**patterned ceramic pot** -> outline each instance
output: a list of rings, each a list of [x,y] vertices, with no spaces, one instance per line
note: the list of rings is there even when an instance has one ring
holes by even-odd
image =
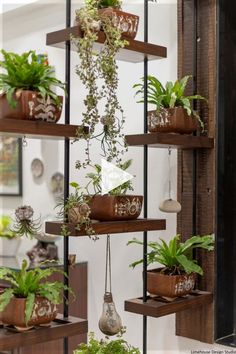
[[[15,109],[9,106],[7,99],[5,94],[0,95],[0,109],[1,117],[10,119],[33,120],[39,120],[56,123],[60,119],[62,108],[63,98],[62,96],[58,96],[61,103],[58,107],[55,105],[50,97],[43,99],[39,92],[25,90],[21,90],[18,95],[14,95],[17,102],[17,105]]]
[[[4,324],[11,325],[22,329],[33,326],[38,325],[44,325],[48,324],[56,318],[58,311],[57,306],[53,304],[47,299],[43,297],[36,297],[32,314],[31,319],[26,326],[25,319],[25,312],[26,298],[15,298],[14,296],[1,314],[1,319]]]
[[[102,20],[102,17],[106,16],[112,19],[114,26],[120,29],[122,33],[122,37],[133,39],[135,38],[138,30],[139,20],[139,16],[133,14],[127,13],[115,8],[109,7],[107,8],[101,9],[100,8],[99,13]]]
[[[160,272],[163,268],[160,268],[147,271],[147,289],[150,294],[164,297],[168,297],[172,298],[186,295],[190,293],[194,289],[196,278],[196,273],[177,275],[167,275]]]
[[[155,111],[148,111],[148,128],[149,132],[160,132],[171,133],[190,134],[197,130],[198,126],[197,120],[193,117],[188,115],[186,110],[181,107],[176,107],[172,109],[161,109],[159,112]]]
[[[89,204],[91,211],[90,218],[95,220],[104,221],[127,220],[137,219],[141,212],[142,208],[143,196],[129,195],[114,196],[106,195],[95,195],[90,200]]]

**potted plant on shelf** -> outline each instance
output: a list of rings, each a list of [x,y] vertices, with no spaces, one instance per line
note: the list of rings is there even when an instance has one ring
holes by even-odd
[[[49,122],[57,122],[60,118],[62,107],[63,97],[58,95],[53,91],[55,87],[59,87],[65,90],[65,85],[59,80],[54,77],[54,71],[53,67],[49,66],[43,55],[37,55],[34,50],[21,54],[22,55],[1,50],[4,59],[0,63],[0,67],[6,72],[0,73],[0,92],[3,92],[0,96],[0,106],[1,118],[8,118],[28,120],[41,120]]]
[[[73,39],[81,63],[76,67],[76,71],[87,92],[86,96],[84,100],[85,110],[83,114],[81,127],[77,132],[77,140],[84,139],[87,141],[86,157],[85,162],[77,161],[76,168],[87,167],[91,162],[89,151],[90,143],[91,139],[98,139],[101,143],[103,155],[108,161],[115,160],[117,164],[121,161],[120,157],[126,149],[126,147],[122,130],[125,121],[124,114],[117,95],[118,83],[118,69],[116,61],[116,56],[120,49],[128,44],[127,40],[122,39],[122,30],[114,25],[112,18],[103,14],[102,18],[99,14],[99,7],[104,6],[97,0],[85,0],[85,6],[76,12],[76,17],[83,34],[82,36]],[[98,39],[99,35],[98,31],[101,25],[104,32],[104,42],[99,51],[94,46]],[[89,133],[84,133],[84,127],[89,127]]]
[[[121,334],[117,335],[117,339],[115,340],[109,340],[108,336],[104,338],[106,339],[97,340],[93,332],[92,331],[89,335],[89,340],[88,344],[82,343],[79,345],[78,349],[74,350],[73,354],[89,354],[87,353],[100,354],[140,354],[140,350],[139,349],[132,346],[126,341],[122,338],[124,331],[121,331]]]
[[[131,180],[127,181],[116,188],[111,190],[106,194],[102,195],[102,176],[101,172],[102,170],[100,165],[96,164],[94,167],[95,171],[87,174],[86,177],[90,180],[86,187],[87,191],[89,190],[89,186],[92,185],[94,190],[94,194],[89,194],[90,198],[88,203],[91,211],[90,216],[91,220],[92,219],[103,221],[128,220],[137,219],[141,212],[142,208],[143,196],[137,195],[127,195],[127,192],[133,190],[132,184]],[[131,166],[132,160],[128,160],[123,163],[118,164],[117,167],[125,171]]]
[[[205,98],[199,95],[186,96],[185,93],[186,86],[191,76],[186,76],[180,80],[176,80],[176,82],[167,82],[164,87],[157,78],[149,75],[147,79],[148,81],[147,95],[148,103],[156,106],[156,109],[148,112],[148,128],[149,132],[160,132],[173,133],[190,134],[197,130],[199,124],[203,130],[204,129],[204,125],[197,112],[192,108],[191,103],[195,100],[205,100]],[[144,84],[136,84],[132,87],[137,88],[136,95],[143,95],[144,91]],[[142,98],[138,103],[144,102]]]
[[[72,290],[59,281],[48,281],[47,278],[55,273],[60,273],[65,274],[61,270],[53,267],[43,268],[37,267],[33,269],[27,270],[28,265],[26,260],[24,260],[20,270],[13,270],[8,268],[0,267],[0,279],[6,282],[10,286],[4,289],[0,296],[0,305],[1,321],[6,325],[12,325],[19,330],[26,330],[34,326],[43,325],[50,325],[50,322],[56,318],[58,310],[56,306],[63,302],[62,290],[68,289],[71,294]]]
[[[196,274],[203,275],[203,270],[192,257],[192,249],[204,249],[211,252],[214,248],[214,239],[212,235],[200,236],[193,236],[183,243],[179,242],[179,235],[176,235],[168,244],[162,239],[160,243],[152,241],[148,243],[148,247],[150,247],[151,251],[147,253],[147,261],[148,265],[158,263],[165,267],[152,269],[147,271],[147,289],[150,294],[169,298],[173,298],[189,294],[194,288],[195,284]],[[133,239],[127,243],[130,244],[136,244],[143,245],[143,242]],[[132,263],[131,266],[134,267],[143,262],[143,259]]]
[[[2,256],[5,257],[11,257],[16,256],[18,250],[20,245],[21,240],[18,234],[15,232],[11,230],[11,226],[12,220],[11,222],[11,217],[7,215],[3,215],[1,216],[0,217],[0,236],[2,243]]]

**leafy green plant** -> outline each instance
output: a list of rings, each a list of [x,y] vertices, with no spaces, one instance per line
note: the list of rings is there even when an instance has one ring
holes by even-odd
[[[193,115],[199,122],[202,128],[204,128],[203,122],[201,120],[198,114],[192,107],[191,103],[195,100],[206,100],[205,98],[199,95],[186,96],[185,91],[187,84],[191,76],[186,76],[181,79],[174,82],[167,82],[164,87],[156,77],[149,75],[147,79],[148,81],[147,96],[148,94],[148,103],[152,104],[156,106],[156,110],[159,111],[164,108],[183,107],[187,112],[189,116]],[[138,90],[135,95],[144,95],[144,84],[142,83],[140,84],[136,84],[132,87]],[[144,103],[143,98],[137,102],[140,103]],[[144,78],[141,79],[144,81]]]
[[[101,166],[98,164],[93,165],[95,172],[87,173],[86,178],[90,179],[90,180],[87,185],[86,188],[89,194],[89,186],[92,184],[94,191],[95,194],[101,194],[102,192],[102,183]],[[133,190],[132,184],[131,180],[124,183],[116,188],[112,190],[107,194],[111,195],[124,195],[129,191]],[[126,170],[130,167],[132,163],[132,162],[131,158],[123,163],[120,163],[116,166],[125,171]]]
[[[108,8],[106,7],[120,8],[122,3],[122,1],[118,0],[100,0],[98,4],[98,8]]]
[[[73,294],[73,291],[62,283],[58,281],[51,282],[47,281],[48,277],[55,273],[66,274],[59,269],[51,267],[42,269],[43,268],[36,267],[35,269],[27,270],[28,264],[26,260],[23,260],[20,270],[13,270],[4,267],[0,267],[0,279],[5,281],[10,284],[11,288],[6,288],[0,296],[0,312],[2,312],[9,303],[13,297],[22,298],[26,298],[25,317],[25,324],[27,325],[31,317],[34,307],[34,303],[36,296],[41,296],[47,298],[51,302],[56,305],[60,304],[63,300],[62,291],[67,290]]]
[[[192,258],[192,250],[198,248],[204,249],[211,252],[214,248],[214,239],[213,235],[199,236],[193,236],[187,240],[183,244],[179,240],[180,235],[176,235],[168,244],[162,239],[160,241],[162,242],[155,242],[153,241],[148,243],[148,247],[151,248],[151,251],[147,253],[147,261],[148,265],[155,263],[160,263],[166,267],[161,271],[166,274],[173,275],[180,274],[184,272],[188,274],[194,272],[203,275],[203,271],[201,267]],[[136,239],[131,240],[127,244],[136,244],[143,245],[143,242]],[[143,262],[143,259],[132,263],[130,266],[134,267]]]
[[[108,336],[104,338],[106,339],[97,340],[93,332],[92,331],[89,335],[89,343],[87,344],[83,343],[79,345],[78,349],[77,349],[72,353],[75,354],[140,354],[140,350],[139,349],[132,346],[126,341],[122,338],[123,332],[120,333],[122,334],[117,335],[117,339],[115,340],[109,340]]]
[[[77,140],[83,139],[87,140],[86,157],[84,162],[77,161],[76,168],[85,167],[91,163],[89,151],[90,144],[89,143],[91,139],[96,139],[101,142],[102,152],[103,156],[109,161],[115,160],[118,164],[121,160],[119,156],[126,151],[126,147],[122,130],[125,121],[123,111],[117,96],[118,81],[117,66],[115,57],[121,48],[129,43],[121,38],[121,30],[114,25],[110,17],[99,13],[98,9],[100,0],[85,0],[85,6],[76,12],[77,19],[84,35],[80,38],[73,38],[81,63],[77,66],[76,71],[87,92],[84,102],[86,109],[83,115],[82,124],[82,128],[77,131]],[[105,34],[105,40],[101,50],[96,51],[94,45],[98,38],[98,31],[102,28]],[[89,133],[84,133],[84,126],[89,126]],[[101,109],[98,107],[101,103]]]
[[[54,87],[59,87],[65,90],[65,85],[59,80],[54,77],[54,68],[45,64],[45,56],[37,56],[35,51],[30,51],[22,54],[18,54],[6,51],[2,49],[1,52],[3,56],[3,59],[0,63],[0,68],[4,69],[7,73],[0,73],[0,90],[5,93],[8,101],[11,107],[15,108],[17,103],[14,94],[18,94],[22,90],[27,90],[38,91],[44,99],[49,96],[54,101],[57,106],[61,105],[61,102],[53,90]]]
[[[1,217],[0,215],[0,237],[5,237],[9,239],[11,239],[18,236],[17,233],[16,233],[11,230],[11,226],[12,220],[11,222],[11,217],[6,215],[2,215]]]

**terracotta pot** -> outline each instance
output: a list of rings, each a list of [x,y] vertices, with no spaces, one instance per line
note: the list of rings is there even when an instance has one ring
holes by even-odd
[[[57,306],[53,304],[47,299],[43,297],[38,297],[36,298],[32,315],[27,325],[26,326],[25,319],[25,312],[26,298],[15,298],[14,296],[1,314],[1,319],[4,324],[11,325],[24,329],[25,328],[37,325],[42,325],[48,324],[56,318],[58,311]]]
[[[150,294],[164,297],[168,297],[172,298],[186,295],[190,293],[194,289],[196,277],[195,273],[179,275],[166,275],[159,272],[164,268],[160,268],[147,271],[147,289]]]
[[[69,209],[68,214],[68,220],[70,223],[77,224],[81,222],[84,218],[90,217],[90,213],[91,213],[90,209],[87,203],[83,203],[77,205],[72,208]]]
[[[91,211],[90,218],[101,221],[129,220],[137,219],[141,212],[142,208],[143,196],[129,195],[114,196],[106,195],[95,195],[90,200],[89,204]]]
[[[139,18],[139,16],[132,14],[124,12],[115,8],[109,7],[107,8],[101,9],[100,8],[99,13],[101,17],[106,16],[110,17],[115,27],[118,27],[122,32],[122,37],[133,39],[135,38],[138,30]]]
[[[149,132],[162,132],[171,133],[190,134],[197,130],[198,126],[197,120],[193,117],[188,115],[186,110],[181,107],[177,107],[168,109],[163,108],[159,112],[155,111],[148,111],[148,128]]]
[[[56,123],[60,119],[62,108],[63,96],[58,96],[61,102],[60,106],[55,105],[50,98],[43,99],[40,93],[26,90],[22,90],[19,95],[19,97],[16,95],[14,96],[17,101],[17,105],[15,109],[9,105],[5,94],[0,95],[0,108],[1,118],[15,119],[28,120],[43,120],[43,121]]]

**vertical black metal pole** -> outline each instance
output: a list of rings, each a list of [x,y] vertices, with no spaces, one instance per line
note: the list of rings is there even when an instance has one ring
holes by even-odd
[[[193,196],[193,201],[192,220],[192,231],[193,235],[197,235],[197,151],[193,149],[193,169],[192,174]],[[197,22],[198,0],[193,0],[194,2],[194,15],[193,13],[194,21],[193,42],[193,93],[196,94],[197,92],[197,56],[198,52],[197,48],[198,34],[197,27],[198,29]],[[194,109],[198,108],[197,107],[195,101],[194,103]]]
[[[66,41],[65,62],[65,78],[67,95],[65,97],[65,124],[70,124],[70,73],[71,51],[71,46],[70,41]],[[69,138],[65,138],[64,147],[64,174],[65,178],[64,187],[64,200],[66,201],[69,195],[69,189],[70,167],[70,143]],[[64,237],[64,271],[69,277],[69,266],[68,262],[69,246],[69,237]],[[66,0],[66,28],[70,27],[71,23],[71,0]],[[67,289],[64,293],[64,317],[68,317],[69,312],[67,300],[69,295]],[[68,354],[68,339],[66,336],[64,339],[64,354]],[[69,281],[68,277],[64,276],[64,284],[69,287]],[[66,223],[69,220],[65,220]]]
[[[144,151],[143,155],[144,155],[143,177],[144,201],[144,218],[148,217],[148,147],[146,144],[144,147]],[[143,237],[143,260],[144,258],[143,267],[143,301],[146,302],[147,300],[147,232],[144,232]],[[146,56],[144,59],[144,133],[147,133],[147,109],[148,111],[147,102],[147,87],[148,65],[148,59]],[[144,42],[148,42],[148,0],[144,0]],[[147,354],[147,316],[143,316],[143,354]]]

